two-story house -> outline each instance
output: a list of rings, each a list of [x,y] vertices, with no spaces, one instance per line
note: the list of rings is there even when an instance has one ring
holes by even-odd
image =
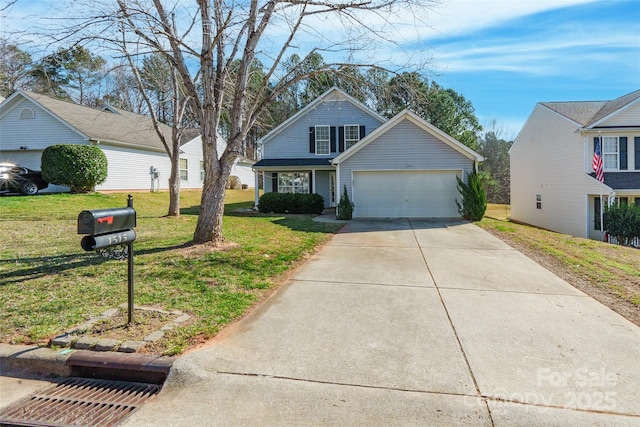
[[[259,200],[257,181],[262,174],[265,192],[317,193],[323,196],[326,207],[336,206],[344,187],[355,205],[354,218],[407,217],[459,217],[456,202],[459,196],[456,177],[465,178],[483,159],[480,155],[444,133],[412,112],[406,110],[387,120],[338,88],[332,88],[259,140],[262,158],[254,167],[256,174],[256,206]]]
[[[640,90],[609,101],[573,102],[546,102],[537,104],[516,139],[510,151],[511,179],[511,219],[517,221],[575,236],[596,239],[603,239],[600,229],[600,215],[602,204],[607,202],[640,204]],[[596,142],[602,140],[602,156],[604,168],[604,182],[597,181],[592,166]]]

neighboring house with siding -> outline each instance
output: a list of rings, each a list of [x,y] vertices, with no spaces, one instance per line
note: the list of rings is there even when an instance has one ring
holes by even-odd
[[[41,156],[44,149],[54,144],[69,144],[96,145],[105,153],[108,163],[108,174],[105,182],[97,186],[95,190],[167,190],[171,167],[169,158],[155,130],[149,117],[110,107],[96,109],[29,92],[17,91],[0,104],[0,161],[14,163],[33,169],[41,170]],[[202,147],[198,132],[185,132],[181,141],[180,170],[182,189],[197,189],[202,187]],[[41,192],[69,191],[67,187],[51,185]],[[171,127],[161,125],[166,138],[171,142]]]
[[[339,89],[332,88],[259,140],[263,159],[254,165],[254,170],[263,176],[265,192],[317,193],[323,196],[326,207],[336,206],[344,187],[355,205],[354,217],[459,217],[456,202],[459,197],[456,177],[464,178],[483,160],[481,156],[411,112],[406,110],[387,120]],[[259,195],[256,190],[256,205]]]
[[[516,139],[510,151],[511,179],[511,218],[516,221],[575,236],[602,239],[600,228],[600,211],[603,202],[640,204],[640,90],[610,101],[546,102],[537,104]],[[604,166],[604,184],[600,183],[595,177],[592,165],[595,143],[602,139],[602,154]]]
[[[249,188],[254,186],[254,173],[252,168],[255,162],[255,161],[243,156],[238,156],[231,169],[230,176],[235,176],[239,178],[242,185],[245,185]],[[183,138],[185,141],[189,141],[189,150],[193,150],[197,146],[201,153],[202,142],[199,129],[186,129]],[[222,136],[218,135],[216,145],[218,156],[221,156],[227,146],[225,139]],[[199,164],[199,175],[203,181],[204,177],[204,171],[202,159]],[[183,151],[186,151],[187,147],[183,147]]]

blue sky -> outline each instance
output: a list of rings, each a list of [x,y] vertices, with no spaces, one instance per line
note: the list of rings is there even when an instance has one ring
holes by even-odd
[[[443,86],[451,87],[471,101],[482,124],[487,124],[494,118],[514,135],[519,131],[537,102],[560,101],[609,100],[640,89],[640,1],[527,1],[519,2],[491,1],[484,5],[494,10],[486,10],[475,1],[451,0],[443,8],[450,8],[452,13],[466,9],[465,15],[494,15],[494,19],[484,19],[483,22],[457,25],[434,34],[425,41],[434,60],[435,72],[434,79]],[[528,3],[532,10],[505,12],[514,3]],[[504,15],[500,17],[495,9],[500,9]]]
[[[506,137],[515,137],[537,102],[558,101],[609,100],[640,89],[640,0],[443,0],[437,8],[428,10],[419,17],[403,10],[374,24],[383,25],[395,20],[395,28],[398,32],[397,46],[375,46],[362,50],[362,56],[399,64],[408,58],[415,57],[417,62],[425,58],[431,58],[426,73],[440,85],[452,88],[472,102],[481,124],[486,125],[495,119],[504,129]],[[63,5],[53,8],[50,1],[34,0],[18,0],[7,16],[2,17],[0,33],[25,26],[39,15],[68,14]],[[331,33],[335,38],[337,23],[328,19],[311,28],[314,32],[307,41],[309,46]],[[183,5],[195,4],[194,0],[188,0]],[[279,29],[283,34],[287,32],[286,26]],[[276,35],[273,46],[278,44]],[[1,6],[8,0],[0,0]]]

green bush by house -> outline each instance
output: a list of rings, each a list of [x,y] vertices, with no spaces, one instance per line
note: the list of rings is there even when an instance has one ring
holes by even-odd
[[[51,183],[70,187],[73,193],[84,193],[92,191],[96,185],[101,184],[106,181],[108,166],[107,159],[102,150],[92,145],[80,145],[60,144],[47,147],[43,152],[41,162],[42,175],[44,179]]]
[[[270,192],[265,194],[260,197],[258,207],[260,212],[265,213],[311,214],[321,214],[324,208],[324,200],[322,196],[318,194],[305,194],[283,193]]]
[[[462,202],[456,201],[460,215],[465,219],[473,221],[479,221],[483,219],[487,204],[485,191],[483,187],[481,178],[475,170],[471,173],[467,173],[467,181],[466,185],[459,177],[456,177],[457,181],[458,190],[462,198]]]
[[[337,219],[344,220],[351,220],[353,216],[354,204],[350,199],[347,192],[346,185],[344,187],[343,193],[337,206],[336,211],[336,215]]]
[[[615,237],[620,245],[629,246],[635,237],[640,237],[640,207],[626,203],[620,203],[622,204],[605,207],[604,214],[604,228],[607,233]]]

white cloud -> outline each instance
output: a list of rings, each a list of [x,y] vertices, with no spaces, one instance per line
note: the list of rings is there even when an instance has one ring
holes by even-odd
[[[594,2],[598,0],[449,0],[445,0],[442,5],[432,13],[429,23],[432,28],[427,35],[431,37],[444,36],[448,37],[473,32],[484,28],[496,26],[500,23],[512,19],[559,8]]]
[[[619,29],[617,33],[610,33],[606,28],[601,31],[596,30],[588,37],[570,28],[566,28],[560,31],[532,34],[525,38],[509,40],[494,38],[487,38],[477,43],[469,44],[469,40],[441,45],[432,51],[439,68],[448,72],[499,71],[507,71],[525,73],[535,75],[546,75],[570,73],[574,72],[576,64],[603,61],[620,62],[619,49],[640,50],[640,40],[632,29]]]

